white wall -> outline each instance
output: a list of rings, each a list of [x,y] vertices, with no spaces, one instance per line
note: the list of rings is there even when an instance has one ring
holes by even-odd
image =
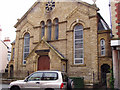
[[[6,47],[2,41],[0,39],[0,74],[2,71],[3,73],[8,63],[7,57],[8,51],[7,47]]]

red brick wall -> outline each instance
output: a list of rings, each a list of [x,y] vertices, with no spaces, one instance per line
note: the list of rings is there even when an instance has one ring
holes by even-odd
[[[116,10],[115,10],[117,14],[116,15],[116,19],[117,17],[116,23],[119,24],[120,24],[120,3],[116,3],[115,6],[116,6]],[[117,34],[120,39],[120,25],[117,25],[116,28],[117,30],[118,28],[118,30]]]

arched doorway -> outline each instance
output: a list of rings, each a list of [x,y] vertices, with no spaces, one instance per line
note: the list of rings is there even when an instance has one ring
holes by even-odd
[[[14,74],[13,70],[14,68],[12,64],[10,67],[10,78],[13,78],[13,72]]]
[[[110,66],[107,64],[103,64],[101,67],[101,79],[102,85],[107,85],[106,77],[107,79],[106,74],[109,73],[110,73],[109,69],[110,71]]]
[[[40,56],[38,59],[38,70],[50,70],[50,60],[49,56]]]

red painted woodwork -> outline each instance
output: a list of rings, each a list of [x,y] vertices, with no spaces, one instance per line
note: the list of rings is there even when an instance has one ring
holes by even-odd
[[[50,70],[50,60],[48,56],[40,56],[38,60],[38,70]]]

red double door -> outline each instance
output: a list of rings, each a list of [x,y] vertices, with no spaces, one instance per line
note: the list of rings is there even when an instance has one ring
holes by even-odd
[[[50,60],[49,56],[40,56],[38,59],[38,70],[50,70]]]

